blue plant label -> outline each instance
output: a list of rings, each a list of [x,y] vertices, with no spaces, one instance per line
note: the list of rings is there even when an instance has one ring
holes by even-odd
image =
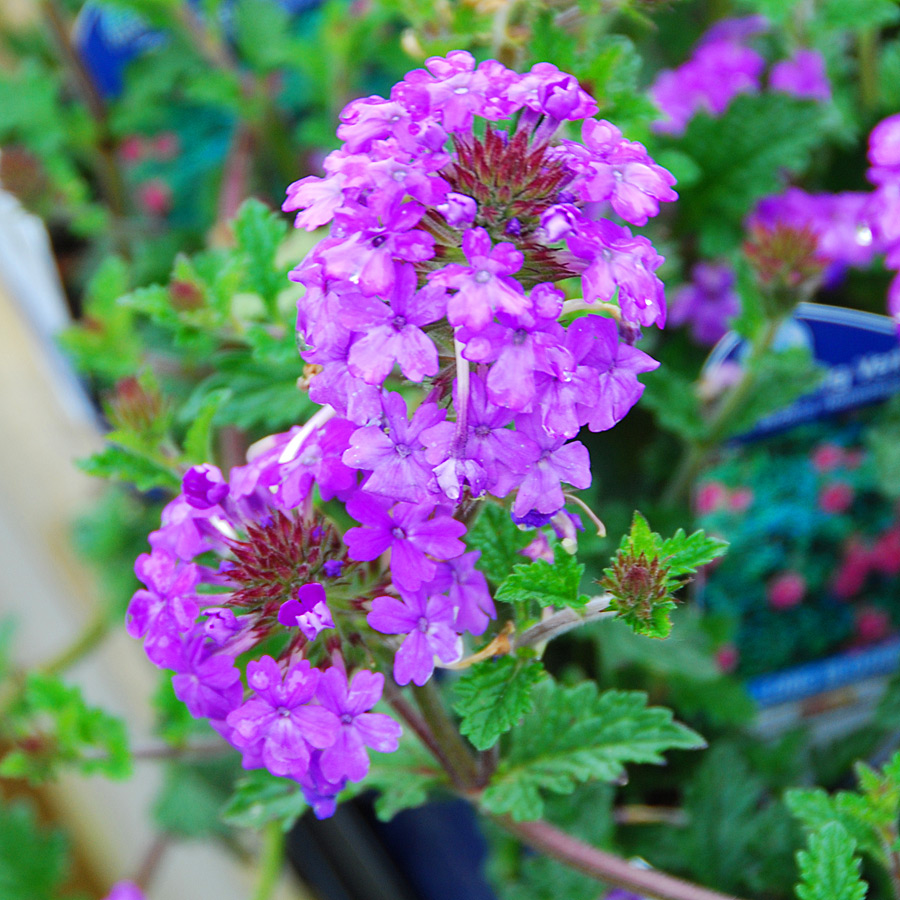
[[[813,358],[826,372],[818,388],[782,409],[760,419],[742,439],[752,440],[841,412],[884,400],[900,391],[900,350],[895,323],[888,317],[862,311],[810,303],[799,304],[793,317],[783,325],[776,339],[775,348],[804,347],[809,349]],[[725,363],[740,363],[748,349],[747,342],[732,331],[723,338],[712,351],[704,368],[704,374],[710,374]]]

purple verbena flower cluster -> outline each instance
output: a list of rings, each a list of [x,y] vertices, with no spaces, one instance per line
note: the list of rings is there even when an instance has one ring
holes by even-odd
[[[740,298],[736,288],[736,273],[727,263],[711,263],[701,262],[692,267],[692,282],[678,288],[672,296],[669,323],[675,326],[689,325],[692,337],[696,343],[708,346],[715,344],[728,330],[729,321],[740,312]]]
[[[212,464],[190,468],[135,570],[144,584],[129,606],[128,627],[156,665],[172,671],[176,695],[242,753],[243,765],[297,780],[319,815],[329,815],[344,784],[366,776],[370,752],[396,750],[400,727],[386,715],[371,711],[381,696],[385,676],[370,670],[391,650],[395,683],[424,685],[438,665],[460,660],[465,632],[480,636],[496,613],[485,575],[462,539],[487,498],[506,498],[515,519],[529,527],[550,523],[570,541],[576,527],[565,509],[567,488],[587,488],[591,481],[588,451],[575,438],[581,428],[608,430],[626,415],[644,390],[636,376],[659,365],[633,345],[643,326],[664,325],[666,311],[657,254],[650,242],[597,210],[639,226],[675,196],[672,176],[609,122],[592,119],[597,106],[573,77],[544,62],[523,75],[457,50],[409,74],[389,95],[352,101],[340,116],[343,147],[326,157],[324,177],[307,177],[290,186],[285,209],[297,212],[297,226],[311,230],[331,222],[330,231],[290,276],[305,287],[296,317],[313,400],[323,406],[306,424],[253,445],[248,463],[224,475]],[[341,532],[325,510],[339,503],[357,524]],[[567,300],[557,281],[582,287],[582,297]],[[581,119],[581,142],[558,135]]]
[[[709,29],[701,39],[691,58],[676,69],[662,71],[651,86],[650,95],[663,116],[652,125],[660,133],[679,135],[684,132],[690,120],[701,111],[715,117],[722,115],[737,95],[760,93],[766,60],[745,42],[768,29],[768,23],[762,15],[743,18],[722,20]],[[831,99],[831,89],[821,54],[811,49],[799,49],[791,58],[774,63],[769,73],[768,86],[770,90],[791,94],[799,98],[825,102]]]
[[[770,228],[780,225],[810,229],[817,238],[817,254],[831,265],[825,277],[826,283],[835,283],[848,267],[868,267],[878,255],[884,255],[885,266],[891,271],[900,272],[900,145],[900,113],[882,120],[870,133],[868,155],[870,166],[867,176],[875,186],[872,192],[843,192],[832,194],[810,194],[795,186],[761,200],[748,220],[748,226],[762,225]],[[888,292],[888,310],[900,328],[900,273],[894,277]]]

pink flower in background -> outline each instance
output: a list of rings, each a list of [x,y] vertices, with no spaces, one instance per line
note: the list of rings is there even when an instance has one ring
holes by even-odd
[[[769,82],[770,89],[791,94],[800,98],[824,101],[831,100],[831,87],[825,69],[825,63],[821,54],[813,50],[802,49],[797,51],[791,59],[782,61],[774,65],[770,73]]]
[[[137,885],[130,881],[120,881],[115,884],[105,900],[145,900],[143,892]]]
[[[715,662],[721,672],[726,673],[732,673],[736,668],[739,661],[739,652],[736,646],[732,643],[726,643],[717,649],[715,656]]]
[[[821,510],[831,514],[840,514],[846,512],[852,505],[855,495],[854,488],[842,482],[834,482],[823,488],[819,494],[818,503]]]
[[[696,499],[695,503],[698,514],[702,515],[710,513],[722,508],[726,505],[728,498],[728,492],[726,487],[720,482],[706,482],[699,487],[696,493]]]
[[[844,558],[832,584],[832,589],[838,598],[844,600],[851,598],[862,590],[872,565],[872,557],[870,549],[857,539],[852,539],[846,544]]]
[[[840,466],[844,460],[844,449],[839,445],[830,442],[818,445],[811,456],[811,461],[814,468],[820,472],[829,472]]]
[[[873,568],[882,573],[889,576],[895,576],[900,575],[900,525],[896,525],[879,536],[872,550],[870,558]]]
[[[162,217],[171,209],[173,196],[171,188],[161,178],[155,178],[144,182],[138,186],[137,191],[138,202],[144,211],[152,216]]]
[[[856,636],[862,642],[868,643],[880,640],[887,636],[891,630],[891,618],[885,610],[874,607],[864,607],[857,612],[855,624]]]
[[[799,604],[803,599],[807,590],[807,583],[803,575],[795,571],[786,571],[772,579],[767,586],[767,593],[769,604],[775,609],[781,610],[791,608]]]
[[[739,513],[744,512],[753,504],[754,495],[752,490],[748,488],[738,488],[730,493],[727,503],[729,511]]]

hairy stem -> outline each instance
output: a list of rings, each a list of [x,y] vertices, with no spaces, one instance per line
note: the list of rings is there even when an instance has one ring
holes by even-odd
[[[95,615],[73,642],[41,666],[43,673],[50,675],[58,675],[65,671],[85,657],[99,645],[106,636],[110,626],[109,617],[104,610]]]
[[[166,853],[172,843],[172,836],[165,833],[160,833],[154,839],[141,862],[133,880],[143,892],[150,887],[154,877]]]
[[[857,50],[859,73],[859,88],[861,105],[866,112],[877,109],[880,97],[879,72],[879,33],[877,29],[868,28],[859,32],[857,36]]]
[[[432,678],[423,686],[413,686],[412,691],[423,718],[449,764],[446,768],[456,786],[464,791],[477,787],[479,783],[479,773],[476,761],[448,714],[438,691]]]
[[[127,212],[127,191],[116,154],[117,143],[109,128],[107,107],[80,55],[71,40],[71,28],[57,0],[43,0],[43,13],[78,92],[94,123],[96,134],[95,149],[97,160],[97,175],[106,204],[115,219],[123,220]],[[123,242],[124,229],[114,223],[111,231],[118,243],[117,249],[124,253],[127,249]]]
[[[734,422],[743,411],[756,385],[757,377],[755,370],[757,362],[770,350],[782,322],[782,318],[777,317],[768,320],[760,336],[754,343],[744,363],[742,376],[722,401],[707,428],[706,435],[700,440],[692,442],[687,448],[675,473],[663,494],[662,501],[665,506],[672,506],[686,499],[690,488],[706,462],[710,454],[728,434]]]
[[[581,626],[597,620],[614,616],[616,612],[609,610],[610,595],[605,594],[590,600],[581,611],[568,608],[556,612],[514,637],[511,642],[514,647],[531,646],[543,643]]]
[[[492,817],[496,823],[528,845],[603,883],[623,888],[655,900],[737,900],[733,895],[726,895],[654,870],[641,869],[614,855],[593,847],[567,834],[546,821],[516,822],[508,817]]]
[[[265,826],[263,832],[263,844],[259,861],[258,877],[252,900],[269,900],[272,896],[276,887],[283,863],[285,839],[284,832],[279,822],[273,821]]]
[[[409,704],[392,678],[385,678],[384,693],[385,699],[391,707],[410,728],[448,774],[451,770],[451,762],[431,732],[428,725],[415,709]]]

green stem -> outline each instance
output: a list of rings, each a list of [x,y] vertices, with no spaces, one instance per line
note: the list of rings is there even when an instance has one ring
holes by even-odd
[[[476,761],[448,714],[433,679],[422,686],[413,686],[412,691],[423,718],[448,763],[448,772],[458,788],[464,791],[479,787],[479,769]]]
[[[110,626],[109,617],[105,611],[95,615],[74,641],[40,667],[45,674],[54,675],[60,674],[78,662],[96,648],[106,636]]]
[[[782,322],[780,316],[768,320],[744,362],[742,377],[721,402],[702,439],[689,443],[680,463],[662,496],[662,504],[670,507],[687,498],[688,491],[705,464],[709,455],[729,433],[735,420],[743,410],[756,385],[758,363],[771,348]]]
[[[285,836],[280,824],[276,821],[267,824],[263,831],[263,845],[260,857],[258,877],[252,900],[269,900],[272,896],[276,887],[282,868],[284,857]]]
[[[544,820],[518,823],[507,817],[491,816],[493,821],[531,847],[605,884],[620,887],[646,897],[658,900],[736,900],[733,895],[726,895],[677,878],[660,871],[639,868],[619,857],[593,847],[567,834]]]
[[[70,26],[56,0],[44,0],[43,5],[44,16],[58,46],[64,62],[70,73],[76,88],[94,123],[96,134],[95,148],[97,159],[97,175],[104,198],[112,215],[119,222],[114,222],[111,231],[120,251],[128,255],[123,236],[127,231],[120,225],[127,215],[128,193],[116,154],[117,142],[109,127],[107,107],[80,55],[72,43]]]
[[[868,28],[859,32],[857,36],[857,47],[859,72],[860,100],[864,111],[872,111],[878,108],[879,100],[879,34],[877,29]]]

